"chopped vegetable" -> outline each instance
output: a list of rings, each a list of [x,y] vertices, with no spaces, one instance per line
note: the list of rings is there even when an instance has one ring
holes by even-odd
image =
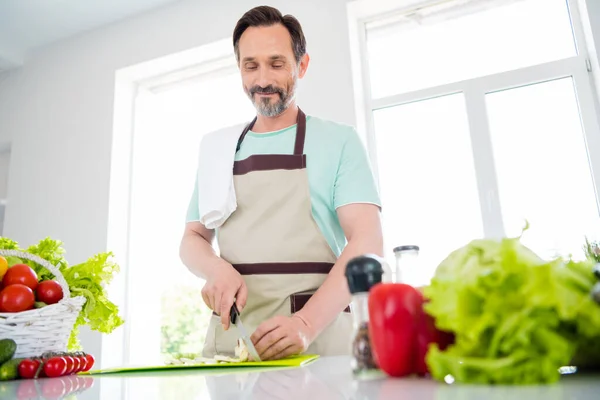
[[[237,346],[235,348],[235,356],[242,362],[248,361],[249,359],[249,352],[247,347],[244,342],[241,338],[240,339],[239,337]]]
[[[592,300],[591,291],[596,280],[593,273],[594,262],[590,260],[579,262],[559,258],[549,261],[543,260],[522,244],[519,237],[499,240],[476,240],[453,252],[439,265],[430,286],[423,290],[429,301],[424,308],[435,320],[437,328],[455,333],[456,342],[443,351],[434,344],[429,349],[427,361],[433,377],[442,381],[450,375],[455,382],[513,384],[549,383],[559,380],[559,368],[570,364],[576,352],[595,338],[596,343],[600,342],[600,307]]]
[[[223,355],[216,355],[212,358],[202,357],[201,355],[184,353],[178,354],[170,355],[166,361],[166,365],[194,365],[209,364],[232,363],[236,363],[249,361],[249,354],[246,346],[242,339],[239,339],[234,351],[236,357],[231,357]]]

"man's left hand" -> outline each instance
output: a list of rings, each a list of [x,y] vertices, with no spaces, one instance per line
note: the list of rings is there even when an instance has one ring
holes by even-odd
[[[303,319],[297,316],[288,317],[284,316],[276,316],[262,323],[251,336],[251,340],[255,346],[261,360],[274,360],[301,353],[305,351],[314,339],[310,327],[305,323]]]

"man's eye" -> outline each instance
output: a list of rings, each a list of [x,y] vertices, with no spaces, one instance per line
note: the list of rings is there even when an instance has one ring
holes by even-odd
[[[246,69],[251,70],[253,70],[257,68],[258,67],[254,64],[247,64],[246,67]]]
[[[273,64],[273,67],[276,68],[282,68],[283,66],[283,64],[281,63],[280,63]]]

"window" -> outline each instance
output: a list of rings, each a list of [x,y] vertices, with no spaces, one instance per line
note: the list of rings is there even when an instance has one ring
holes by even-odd
[[[376,20],[366,25],[366,29],[372,96],[375,98],[473,78],[562,59],[577,55],[567,4],[565,0],[503,0],[477,1],[447,1],[436,7],[432,6],[410,14],[403,13],[393,17]]]
[[[248,121],[254,116],[254,108],[241,89],[241,80],[233,58],[229,61],[233,68],[224,67],[182,80],[166,80],[162,83],[141,85],[135,100],[135,110],[131,186],[131,194],[128,268],[129,280],[128,288],[129,360],[130,364],[158,365],[163,362],[166,353],[201,353],[211,312],[202,300],[201,291],[204,281],[190,273],[179,259],[179,246],[189,202],[195,181],[199,146],[202,135],[223,127]]]
[[[478,209],[479,203],[464,96],[459,93],[381,109],[374,111],[375,129],[377,133],[377,151],[380,168],[379,179],[387,184],[381,190],[382,201],[386,210],[383,222],[384,235],[388,248],[400,243],[419,243],[421,247],[421,263],[431,274],[433,267],[440,259],[474,235],[482,235],[481,215],[472,211]],[[425,275],[419,274],[411,278],[420,279]],[[446,151],[455,146],[457,151]],[[423,284],[427,282],[419,281],[414,283]],[[435,221],[444,221],[440,225]],[[436,118],[428,117],[436,114]]]
[[[572,77],[550,81],[486,94],[486,98],[493,149],[498,172],[498,183],[503,219],[507,234],[514,236],[519,234],[523,221],[527,218],[531,225],[531,233],[523,237],[523,242],[543,257],[565,256],[568,251],[576,251],[576,255],[581,255],[579,249],[585,241],[584,234],[593,234],[600,226],[598,215],[598,206],[586,151],[586,145],[581,125],[577,98]]]
[[[531,228],[523,235],[523,242],[543,257],[570,256],[582,258],[585,238],[600,234],[599,195],[594,182],[600,182],[600,145],[594,139],[600,132],[595,112],[582,31],[575,0],[455,0],[423,2],[410,6],[411,0],[391,2],[358,0],[349,5],[350,30],[355,33],[355,78],[364,115],[358,117],[367,133],[367,143],[378,177],[382,197],[384,234],[388,262],[394,263],[392,249],[397,245],[416,244],[421,247],[419,273],[407,279],[411,284],[427,284],[439,263],[452,251],[477,237],[519,236],[527,221]]]

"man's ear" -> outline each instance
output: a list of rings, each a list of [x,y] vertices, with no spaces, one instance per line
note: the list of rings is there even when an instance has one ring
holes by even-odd
[[[299,73],[298,77],[301,78],[304,76],[308,68],[309,63],[310,59],[310,57],[307,52],[302,58],[300,61],[299,68]]]

